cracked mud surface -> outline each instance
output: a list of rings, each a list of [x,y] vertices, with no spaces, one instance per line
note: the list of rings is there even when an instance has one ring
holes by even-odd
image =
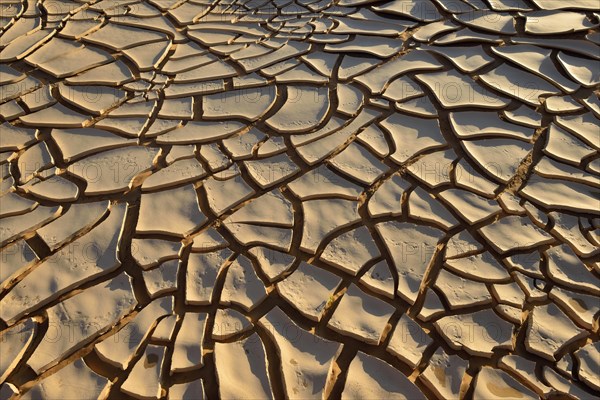
[[[184,0],[18,1],[0,1],[0,179],[0,399],[405,398],[454,399],[531,398],[592,399],[600,395],[600,183],[600,41],[598,0],[490,0],[188,1]]]

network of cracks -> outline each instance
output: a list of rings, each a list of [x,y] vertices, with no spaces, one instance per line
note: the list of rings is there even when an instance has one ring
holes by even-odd
[[[600,182],[600,6],[597,0],[221,0],[176,0],[24,1],[1,0],[0,69],[0,236],[0,399],[5,399],[400,398],[413,399],[598,398],[600,391]]]

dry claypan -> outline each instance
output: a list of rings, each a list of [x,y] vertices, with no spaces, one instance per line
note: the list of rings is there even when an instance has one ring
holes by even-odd
[[[600,198],[600,98],[600,8],[597,0],[299,0],[267,0],[31,1],[1,0],[0,49],[0,254],[0,399],[169,399],[358,398],[457,399],[530,398],[593,399],[600,395]]]

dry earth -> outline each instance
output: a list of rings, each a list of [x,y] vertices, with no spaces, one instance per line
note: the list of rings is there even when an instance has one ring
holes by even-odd
[[[324,398],[491,399],[593,399],[600,394],[600,189],[600,100],[599,0],[221,0],[174,0],[26,1],[0,0],[0,70],[0,252],[0,399],[202,399]]]

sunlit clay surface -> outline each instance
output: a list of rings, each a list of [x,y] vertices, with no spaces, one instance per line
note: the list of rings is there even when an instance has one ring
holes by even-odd
[[[101,0],[0,0],[0,400],[158,399],[162,400],[239,399],[592,399],[600,397],[600,4],[598,0]]]

